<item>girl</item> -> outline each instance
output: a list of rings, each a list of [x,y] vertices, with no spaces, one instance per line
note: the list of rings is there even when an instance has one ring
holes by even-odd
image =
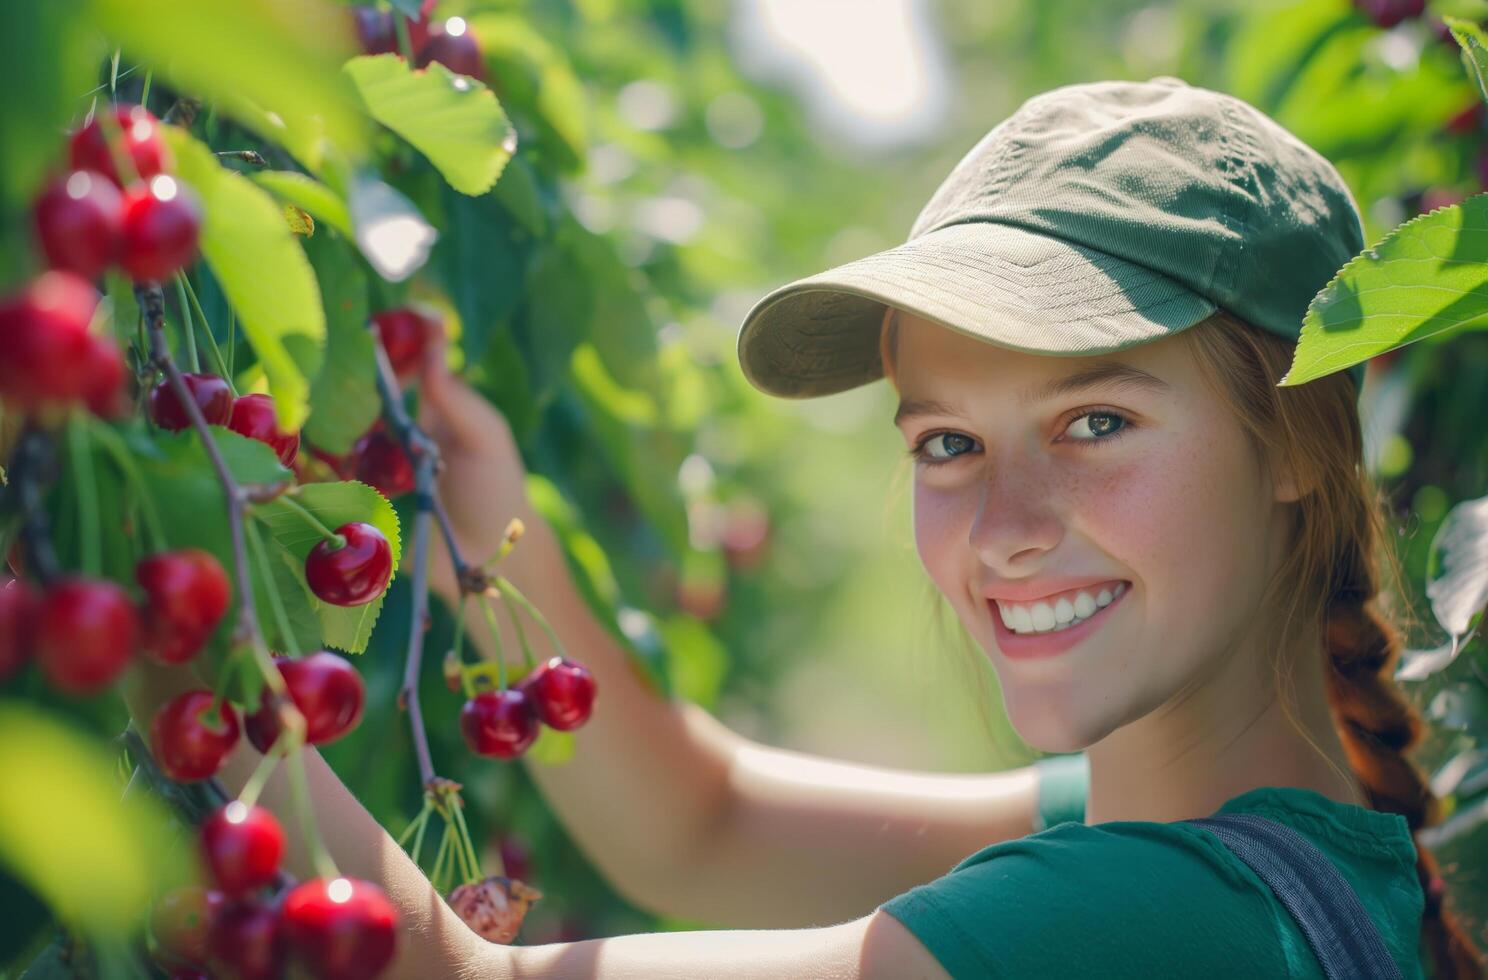
[[[1406,976],[1478,977],[1476,950],[1444,909],[1435,861],[1411,836],[1438,817],[1435,798],[1405,754],[1421,735],[1420,721],[1390,679],[1400,644],[1375,605],[1382,515],[1362,467],[1356,372],[1280,389],[1307,302],[1363,244],[1358,211],[1333,166],[1244,102],[1169,78],[1068,86],[1031,99],[968,152],[922,211],[906,244],[777,289],[751,310],[738,339],[745,376],[784,397],[831,393],[885,376],[900,397],[895,421],[915,462],[914,535],[924,567],[996,670],[1011,723],[1033,747],[1089,758],[1088,799],[1076,773],[1072,806],[1056,807],[1046,765],[982,776],[911,774],[823,760],[751,744],[691,705],[661,703],[630,673],[623,654],[574,591],[554,536],[523,499],[521,462],[501,417],[431,357],[422,377],[426,424],[447,463],[440,488],[471,554],[493,552],[511,515],[529,526],[508,572],[597,676],[603,695],[569,765],[529,768],[572,835],[624,894],[655,910],[737,927],[737,931],[643,935],[537,947],[499,947],[476,940],[313,750],[306,752],[316,813],[342,872],[380,882],[404,913],[397,977],[795,977],[1323,976],[1322,967],[1288,906],[1209,830],[1182,821],[1218,814],[1259,814],[1303,834],[1345,878],[1384,943],[1378,963]],[[194,679],[148,667],[129,696],[137,720]],[[235,791],[259,761],[245,742],[221,773]],[[281,767],[262,800],[289,809]],[[308,856],[296,850],[290,870],[308,872]],[[435,585],[451,601],[458,593],[448,576]]]

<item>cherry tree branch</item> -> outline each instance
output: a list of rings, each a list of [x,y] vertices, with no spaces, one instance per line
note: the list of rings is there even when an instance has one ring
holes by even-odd
[[[55,461],[53,439],[48,433],[28,422],[17,444],[10,475],[19,502],[26,553],[31,572],[44,586],[58,576],[60,567],[51,541],[48,517],[42,499],[44,486],[52,481]]]

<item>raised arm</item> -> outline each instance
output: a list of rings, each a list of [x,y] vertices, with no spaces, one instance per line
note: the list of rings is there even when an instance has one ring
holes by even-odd
[[[739,736],[694,704],[660,699],[640,681],[610,633],[596,621],[574,586],[555,535],[525,500],[522,464],[505,422],[484,399],[451,377],[435,361],[423,375],[425,421],[447,464],[440,488],[470,558],[494,552],[508,518],[518,516],[528,532],[502,566],[504,573],[547,614],[566,649],[595,674],[599,693],[593,716],[576,734],[575,757],[560,767],[524,762],[568,832],[619,892],[653,911],[740,928],[788,928],[837,922],[865,914],[892,896],[936,877],[982,845],[1031,833],[1036,803],[1036,775],[1030,768],[980,776],[923,774],[845,763],[763,746]],[[457,594],[443,554],[432,556],[435,587],[448,601]],[[467,633],[489,658],[496,654],[483,629]],[[529,630],[540,657],[550,652],[545,636]],[[516,643],[507,636],[507,656],[516,660]]]

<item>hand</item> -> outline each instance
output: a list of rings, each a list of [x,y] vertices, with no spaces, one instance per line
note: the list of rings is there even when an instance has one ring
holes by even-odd
[[[474,565],[484,561],[498,551],[508,522],[515,516],[530,524],[533,518],[525,493],[525,469],[508,423],[492,404],[449,371],[445,357],[445,343],[442,339],[426,348],[421,369],[420,426],[437,444],[444,467],[437,485],[464,560]],[[430,582],[435,591],[450,601],[458,597],[458,589],[443,538],[436,528],[431,535]]]

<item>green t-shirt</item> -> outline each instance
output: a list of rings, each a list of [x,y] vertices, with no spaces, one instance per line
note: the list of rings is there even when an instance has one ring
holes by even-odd
[[[1081,756],[1047,758],[1040,763],[1039,831],[1029,836],[988,846],[964,859],[942,877],[889,900],[880,906],[905,925],[957,980],[988,977],[1039,978],[1261,977],[1323,979],[1321,967],[1297,924],[1267,885],[1208,831],[1182,824],[1145,821],[1113,821],[1087,827],[1083,822],[1088,769]],[[1423,977],[1419,936],[1424,900],[1415,869],[1416,849],[1403,816],[1339,803],[1313,791],[1291,787],[1261,787],[1230,799],[1216,811],[1255,813],[1290,825],[1322,850],[1354,888],[1406,979]]]

